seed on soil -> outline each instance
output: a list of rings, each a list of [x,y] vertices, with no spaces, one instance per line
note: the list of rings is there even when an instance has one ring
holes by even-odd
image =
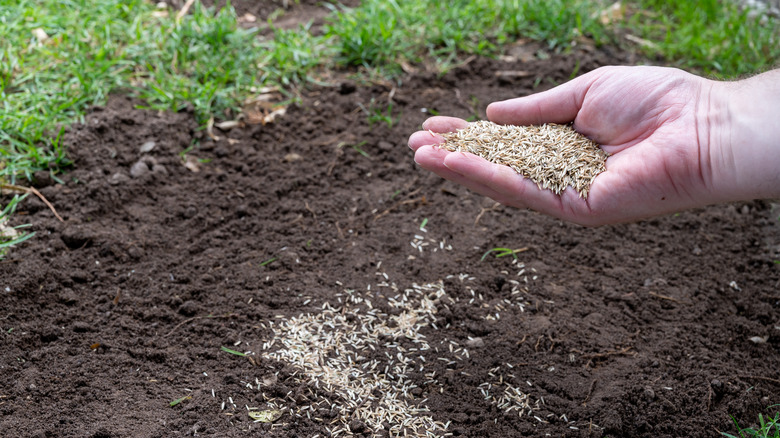
[[[508,166],[521,175],[535,182],[540,189],[549,189],[558,196],[569,186],[575,189],[581,197],[587,199],[592,182],[602,172],[606,170],[606,160],[609,155],[594,142],[576,131],[569,125],[548,124],[529,126],[500,125],[487,121],[478,121],[471,124],[467,128],[453,132],[440,134],[446,141],[439,146],[450,151],[468,152],[479,156],[491,162]]]

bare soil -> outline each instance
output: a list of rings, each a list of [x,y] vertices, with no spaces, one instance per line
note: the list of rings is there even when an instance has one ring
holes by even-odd
[[[411,73],[397,83],[360,84],[346,80],[301,92],[301,101],[272,123],[213,131],[214,139],[198,127],[191,112],[161,113],[138,109],[132,99],[116,96],[69,130],[65,139],[75,163],[64,184],[55,184],[42,173],[35,184],[66,220],[61,224],[37,198],[25,200],[14,220],[31,223],[36,235],[0,262],[0,435],[12,437],[78,437],[265,436],[269,437],[386,436],[395,431],[416,432],[390,416],[375,428],[356,411],[382,412],[392,395],[412,407],[408,418],[427,417],[439,426],[429,434],[478,437],[562,436],[709,437],[733,430],[731,415],[747,426],[780,397],[780,282],[778,212],[763,201],[709,207],[637,223],[589,229],[497,204],[417,168],[405,140],[432,111],[461,117],[480,116],[489,101],[532,93],[565,81],[578,64],[580,74],[602,65],[635,62],[619,51],[589,49],[568,54],[494,61],[477,58],[441,77],[431,73]],[[361,372],[373,367],[388,384],[354,404],[339,387],[322,387],[310,368],[273,355],[286,347],[283,326],[306,316],[346,324],[326,330],[357,351],[351,382],[376,382]],[[381,334],[371,349],[353,343],[369,314],[377,326],[409,329],[408,335]],[[246,408],[279,409],[280,417],[269,423],[253,422]],[[518,248],[517,259],[482,255],[496,247]],[[310,351],[324,362],[339,359],[334,350],[318,351],[314,343]],[[397,303],[404,297],[427,310],[413,314]],[[386,114],[392,101],[391,121],[370,120],[374,110]],[[524,45],[515,52],[536,54],[543,46]],[[402,326],[409,315],[419,317],[415,326]]]

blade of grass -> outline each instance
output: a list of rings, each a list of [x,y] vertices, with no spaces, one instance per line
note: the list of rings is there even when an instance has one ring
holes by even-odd
[[[241,352],[236,351],[223,346],[221,346],[221,351],[223,351],[234,355],[241,356],[246,356],[246,354]]]
[[[185,400],[188,400],[192,398],[192,396],[190,395],[188,395],[175,400],[174,400],[169,403],[170,408],[179,404]]]

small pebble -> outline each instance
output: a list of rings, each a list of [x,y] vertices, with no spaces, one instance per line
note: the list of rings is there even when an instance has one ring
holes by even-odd
[[[146,153],[150,152],[155,148],[156,142],[154,141],[148,141],[143,144],[140,148],[140,153]]]
[[[130,171],[130,175],[134,178],[138,178],[142,177],[150,172],[149,166],[143,161],[138,161],[131,167]]]
[[[296,153],[290,153],[285,155],[284,160],[286,162],[293,162],[302,160],[303,158],[302,156]]]
[[[480,337],[475,337],[477,338],[473,338],[466,341],[466,346],[470,348],[481,348],[485,346],[484,340]]]
[[[117,172],[110,177],[109,182],[110,185],[122,185],[127,183],[130,179],[128,176],[120,172]]]

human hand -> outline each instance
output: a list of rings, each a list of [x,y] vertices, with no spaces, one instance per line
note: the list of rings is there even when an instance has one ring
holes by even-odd
[[[607,161],[607,169],[594,180],[587,199],[581,199],[571,186],[559,196],[541,189],[506,166],[491,163],[471,154],[447,151],[435,145],[444,141],[436,133],[452,131],[468,126],[464,120],[447,117],[434,117],[424,122],[423,131],[412,134],[408,144],[415,152],[415,161],[424,168],[507,205],[531,209],[586,226],[630,221],[689,208],[751,196],[750,187],[745,187],[745,175],[738,174],[731,148],[733,136],[728,100],[732,93],[727,84],[708,80],[676,69],[653,67],[603,67],[548,91],[529,96],[490,104],[487,109],[488,118],[496,123],[520,125],[573,122],[574,129],[597,142],[611,155]]]

